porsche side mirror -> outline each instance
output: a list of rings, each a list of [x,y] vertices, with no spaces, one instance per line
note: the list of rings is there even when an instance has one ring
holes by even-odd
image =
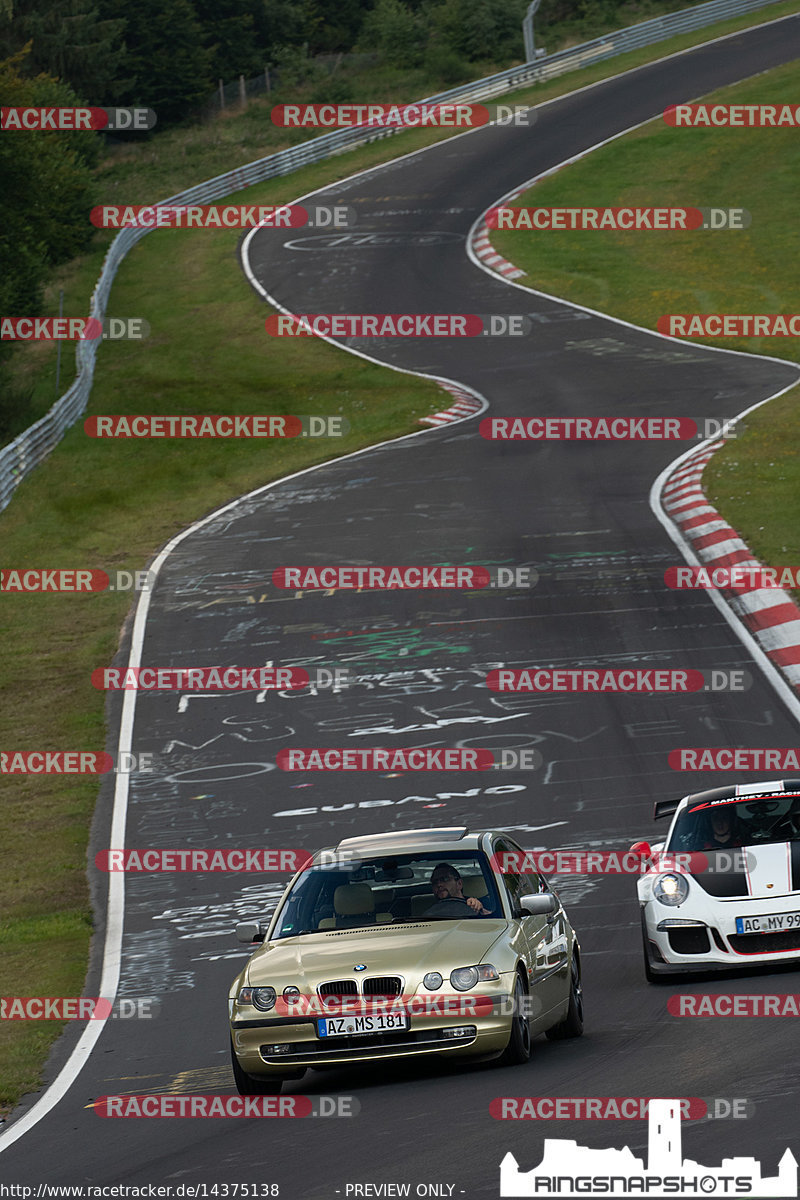
[[[631,846],[629,852],[643,860],[653,858],[653,850],[650,844],[646,841],[638,841]]]

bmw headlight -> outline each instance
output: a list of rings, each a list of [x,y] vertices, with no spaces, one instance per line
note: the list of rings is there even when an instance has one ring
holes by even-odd
[[[271,987],[244,987],[240,989],[238,1000],[239,1004],[250,1005],[262,1011],[270,1011],[276,1003],[276,990]]]
[[[658,901],[667,906],[676,906],[682,904],[686,899],[689,893],[689,885],[684,875],[669,873],[660,876],[653,885],[653,894]]]
[[[497,981],[500,976],[492,964],[481,964],[481,965],[458,968],[450,973],[450,983],[457,991],[468,991],[482,981]]]

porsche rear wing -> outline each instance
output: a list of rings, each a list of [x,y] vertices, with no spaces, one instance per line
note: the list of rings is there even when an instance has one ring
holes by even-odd
[[[657,820],[665,817],[674,815],[683,798],[675,799],[656,801],[654,807],[653,818]]]

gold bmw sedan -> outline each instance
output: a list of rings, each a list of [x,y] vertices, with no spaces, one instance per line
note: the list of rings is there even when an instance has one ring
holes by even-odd
[[[584,1028],[579,942],[557,895],[536,868],[524,866],[524,852],[506,833],[456,827],[405,831],[350,838],[317,853],[310,864],[294,876],[275,910],[263,923],[237,926],[239,941],[260,944],[232,984],[229,995],[232,1066],[240,1095],[279,1094],[283,1081],[301,1078],[307,1069],[433,1054],[454,1058],[501,1056],[506,1063],[524,1063],[530,1058],[532,1038],[541,1032],[554,1039],[578,1037]]]

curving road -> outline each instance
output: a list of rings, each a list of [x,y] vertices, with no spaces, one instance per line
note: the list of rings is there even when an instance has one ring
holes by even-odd
[[[139,697],[133,747],[156,755],[154,782],[132,777],[128,846],[317,846],[357,832],[452,823],[511,828],[523,845],[620,848],[651,831],[652,800],[728,781],[716,776],[681,778],[667,768],[666,752],[680,745],[792,745],[797,726],[706,596],[665,590],[662,572],[677,556],[646,500],[652,480],[677,453],[669,444],[488,443],[473,420],[361,453],[255,493],[195,528],[168,555],[152,598],[141,661],[154,665],[295,663],[348,665],[357,683],[337,696]],[[524,1169],[539,1162],[543,1135],[647,1152],[643,1122],[496,1123],[489,1114],[490,1099],[502,1095],[743,1097],[755,1105],[750,1119],[684,1127],[685,1152],[711,1165],[730,1154],[755,1154],[771,1175],[785,1147],[796,1143],[792,1021],[684,1021],[666,1015],[667,996],[676,990],[794,991],[798,975],[789,972],[650,987],[643,980],[633,880],[612,877],[566,880],[561,887],[584,949],[587,1032],[578,1043],[539,1042],[525,1068],[416,1066],[310,1075],[285,1091],[356,1095],[361,1112],[351,1119],[287,1121],[102,1120],[88,1107],[99,1094],[170,1092],[230,1093],[224,995],[243,955],[229,933],[236,919],[257,915],[281,887],[277,876],[174,875],[127,880],[120,996],[161,998],[156,1020],[111,1022],[61,1103],[18,1140],[0,1139],[0,1182],[113,1184],[278,1183],[282,1198],[334,1198],[354,1184],[452,1184],[452,1196],[497,1196],[499,1160],[511,1149]],[[357,234],[335,244],[264,229],[248,240],[245,257],[258,287],[294,312],[528,312],[535,330],[528,339],[352,343],[381,361],[454,379],[486,398],[493,414],[693,416],[727,418],[796,381],[792,365],[682,346],[491,279],[467,260],[463,242],[477,214],[525,179],[678,103],[800,55],[800,19],[794,16],[631,72],[542,107],[532,129],[487,128],[368,172],[317,195],[358,209]],[[545,761],[539,771],[470,776],[301,778],[275,770],[275,753],[286,744],[537,746]],[[540,573],[537,588],[503,593],[281,594],[271,584],[272,569],[287,563],[422,561],[529,565]],[[507,697],[481,686],[488,666],[503,664],[749,668],[754,684],[742,695]],[[99,803],[92,852],[109,844],[111,794]],[[53,1076],[75,1042],[71,1029],[53,1056]],[[100,940],[87,992],[98,994]],[[98,911],[103,911],[105,878],[94,879]]]

